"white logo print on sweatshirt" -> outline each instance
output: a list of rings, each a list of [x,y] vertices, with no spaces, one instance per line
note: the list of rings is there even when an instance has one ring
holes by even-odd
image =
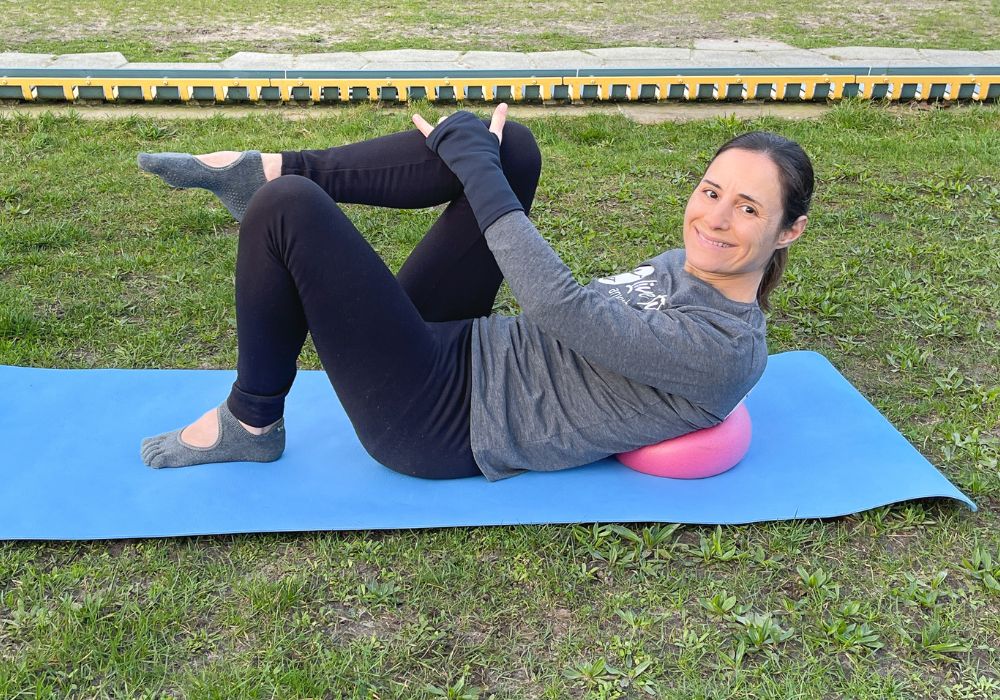
[[[598,278],[599,283],[610,286],[608,293],[611,297],[615,298],[630,306],[645,310],[659,310],[668,305],[668,299],[666,295],[656,293],[657,281],[653,279],[647,279],[655,270],[651,265],[644,265],[636,268],[631,272],[622,273],[614,276]]]

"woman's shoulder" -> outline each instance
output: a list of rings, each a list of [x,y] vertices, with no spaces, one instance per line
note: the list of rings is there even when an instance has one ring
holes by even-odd
[[[676,307],[698,308],[711,313],[718,313],[737,318],[753,327],[763,330],[766,324],[766,319],[757,302],[743,302],[730,299],[712,285],[685,270],[685,251],[681,249],[671,249],[649,260],[648,264],[671,278],[673,294],[671,300]]]
[[[657,266],[657,265],[665,269],[683,269],[685,258],[685,250],[680,248],[666,250],[646,261],[646,264]]]

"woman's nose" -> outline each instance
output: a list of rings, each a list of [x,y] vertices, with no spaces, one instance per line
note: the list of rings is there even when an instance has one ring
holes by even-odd
[[[707,223],[714,229],[723,229],[728,228],[729,222],[729,214],[728,207],[723,204],[716,202],[709,210],[704,217]]]

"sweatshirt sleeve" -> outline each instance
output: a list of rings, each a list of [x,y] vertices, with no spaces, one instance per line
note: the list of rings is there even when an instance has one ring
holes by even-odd
[[[504,214],[514,211],[523,211],[523,206],[512,191],[502,169],[499,151],[499,141],[483,122],[469,112],[461,111],[451,115],[433,129],[426,141],[427,147],[436,152],[462,183],[465,193],[482,232]]]
[[[737,319],[709,307],[675,308],[645,310],[632,307],[597,290],[577,283],[569,269],[541,236],[523,212],[511,212],[498,219],[485,233],[488,244],[525,316],[545,331],[588,360],[633,380],[699,402],[715,404],[720,387],[742,382],[748,373],[752,353],[746,353],[745,335],[751,331]]]

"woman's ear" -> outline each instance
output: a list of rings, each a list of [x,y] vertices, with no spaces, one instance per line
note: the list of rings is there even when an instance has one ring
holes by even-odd
[[[781,232],[777,240],[776,248],[786,248],[799,238],[804,231],[808,220],[807,216],[802,215],[788,228]]]

